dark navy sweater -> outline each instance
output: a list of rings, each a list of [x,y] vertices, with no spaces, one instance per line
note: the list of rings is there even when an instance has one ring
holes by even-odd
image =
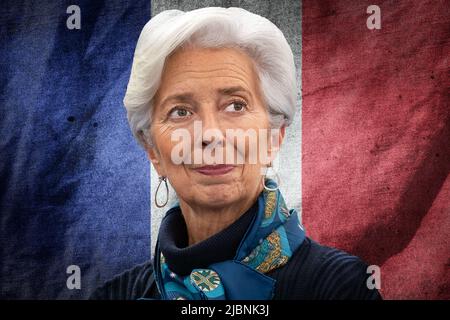
[[[307,237],[301,245],[294,253],[286,265],[266,274],[276,280],[274,299],[303,299],[307,300],[326,299],[348,299],[369,300],[382,299],[377,289],[368,289],[366,283],[369,276],[367,272],[367,265],[359,258],[348,254],[342,251],[321,245]],[[188,240],[185,222],[180,212],[175,212],[166,216],[161,225],[159,235],[159,245],[171,270],[180,275],[188,275],[193,268],[205,268],[213,263],[232,259],[246,231],[250,225],[256,210],[254,206],[229,227],[206,240],[192,246],[187,245]],[[149,261],[124,272],[110,280],[93,292],[91,299],[133,300],[142,298],[153,299],[160,298],[154,279],[152,263]]]

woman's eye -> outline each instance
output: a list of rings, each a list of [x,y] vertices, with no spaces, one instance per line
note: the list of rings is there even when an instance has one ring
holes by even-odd
[[[169,116],[171,118],[178,119],[187,117],[191,115],[193,113],[183,108],[175,107],[177,108],[172,109],[172,111],[170,111]]]
[[[246,103],[238,101],[236,101],[228,105],[225,109],[225,111],[230,112],[243,112],[246,107]]]

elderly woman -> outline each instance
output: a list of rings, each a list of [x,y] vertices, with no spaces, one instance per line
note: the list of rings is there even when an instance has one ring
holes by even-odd
[[[146,24],[137,43],[131,75],[124,102],[131,128],[138,141],[145,149],[159,176],[159,184],[154,199],[158,207],[166,206],[170,182],[178,198],[177,204],[168,209],[161,225],[153,260],[129,270],[109,281],[94,292],[91,298],[100,299],[380,299],[379,293],[367,287],[367,266],[359,259],[338,250],[322,246],[306,237],[295,210],[288,209],[278,188],[280,182],[268,178],[267,172],[296,110],[296,78],[292,51],[281,31],[267,19],[238,8],[206,8],[187,12],[173,10],[162,12]],[[248,132],[258,133],[245,135],[243,144],[235,141]]]

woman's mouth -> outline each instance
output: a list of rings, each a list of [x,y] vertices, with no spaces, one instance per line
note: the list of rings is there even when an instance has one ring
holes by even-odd
[[[220,175],[225,174],[233,170],[235,166],[231,165],[221,164],[217,164],[219,165],[208,165],[200,167],[193,169],[200,173],[206,175]]]

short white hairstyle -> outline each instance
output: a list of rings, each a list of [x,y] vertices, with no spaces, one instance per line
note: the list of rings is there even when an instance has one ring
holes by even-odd
[[[267,19],[240,8],[230,8],[208,7],[185,12],[178,10],[169,10],[161,12],[150,20],[144,27],[139,37],[134,55],[130,78],[124,100],[128,121],[133,134],[141,146],[151,145],[150,129],[153,103],[153,99],[159,87],[166,59],[176,50],[185,46],[195,46],[201,48],[235,48],[244,52],[253,60],[264,102],[268,110],[271,128],[278,128],[287,126],[292,122],[296,109],[297,88],[296,83],[296,73],[293,53],[287,41],[279,28]]]

